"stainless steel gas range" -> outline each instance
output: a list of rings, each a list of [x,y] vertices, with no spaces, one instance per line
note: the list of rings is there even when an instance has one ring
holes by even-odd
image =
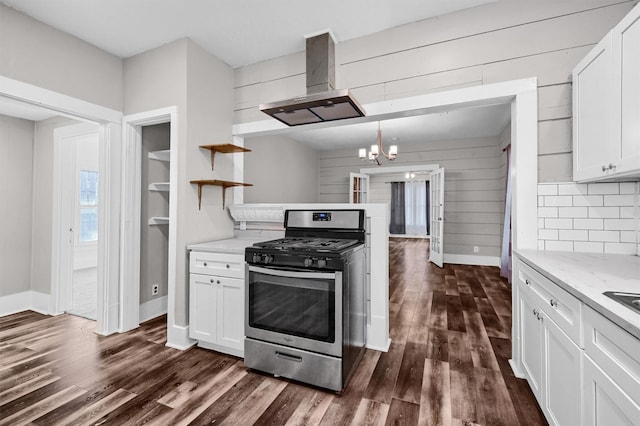
[[[245,365],[250,368],[341,392],[364,352],[366,318],[365,303],[364,210],[286,210],[285,215],[285,238],[259,243],[245,249],[246,262]]]

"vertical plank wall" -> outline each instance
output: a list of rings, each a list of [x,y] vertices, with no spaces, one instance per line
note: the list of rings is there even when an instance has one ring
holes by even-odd
[[[555,1],[545,0],[534,2],[500,1],[436,18],[405,25],[367,36],[341,42],[336,47],[336,75],[338,88],[350,88],[362,104],[464,87],[531,77],[538,77],[539,111],[539,182],[571,181],[571,69],[634,5],[636,1],[594,0],[580,1]],[[265,116],[258,109],[259,103],[289,98],[306,93],[304,51],[295,54],[235,69],[235,123],[263,120]]]

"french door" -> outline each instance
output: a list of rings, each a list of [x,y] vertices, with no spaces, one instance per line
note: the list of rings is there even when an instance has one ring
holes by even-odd
[[[444,169],[440,168],[430,173],[430,238],[430,261],[440,267],[443,267],[444,219]]]
[[[356,173],[350,173],[350,179],[349,202],[353,204],[368,203],[369,201],[369,190],[370,176],[366,174]]]

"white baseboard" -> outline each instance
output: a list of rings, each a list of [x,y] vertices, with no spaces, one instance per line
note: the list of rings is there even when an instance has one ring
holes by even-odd
[[[189,326],[185,326],[171,325],[167,324],[167,341],[166,346],[177,349],[181,350],[185,350],[195,345],[197,341],[189,338]]]
[[[49,311],[50,295],[31,290],[23,292],[0,297],[0,316],[5,316],[28,310],[31,310],[45,315],[49,315]]]
[[[500,267],[500,258],[495,256],[478,256],[472,255],[450,254],[445,253],[443,258],[444,263],[457,264],[467,265],[484,266],[493,266]]]
[[[162,296],[140,304],[139,315],[139,324],[167,313],[167,304],[168,300],[167,296]]]
[[[509,359],[508,362],[514,374],[514,376],[520,379],[526,379],[526,377],[523,373],[523,372],[518,369],[517,366],[517,365],[514,359]]]

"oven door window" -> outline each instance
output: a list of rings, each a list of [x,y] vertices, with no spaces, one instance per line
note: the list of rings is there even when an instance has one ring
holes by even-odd
[[[264,273],[250,272],[248,314],[250,327],[331,343],[335,343],[335,279],[327,279],[274,276]]]

